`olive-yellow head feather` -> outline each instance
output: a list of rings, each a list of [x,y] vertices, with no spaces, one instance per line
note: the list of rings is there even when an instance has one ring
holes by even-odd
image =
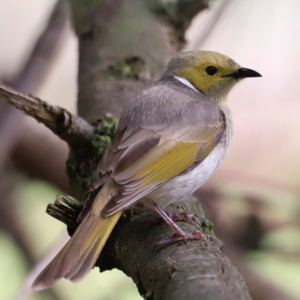
[[[173,56],[169,63],[166,74],[175,76],[178,79],[182,79],[196,89],[205,95],[218,102],[225,100],[232,87],[240,80],[247,77],[260,77],[261,75],[254,70],[243,68],[233,60],[227,56],[216,52],[208,51],[186,51]]]

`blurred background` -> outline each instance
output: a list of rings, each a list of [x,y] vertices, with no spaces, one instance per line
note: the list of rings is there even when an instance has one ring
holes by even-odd
[[[223,249],[244,277],[254,300],[285,300],[300,299],[300,201],[299,197],[300,159],[300,2],[296,0],[254,0],[250,1],[232,0],[214,0],[209,7],[195,18],[186,34],[188,49],[214,50],[228,55],[244,67],[252,68],[262,74],[263,78],[246,80],[239,84],[230,95],[229,103],[233,113],[235,133],[229,152],[225,160],[203,188],[197,194],[215,225],[215,231],[225,244]],[[46,255],[48,260],[66,239],[65,226],[44,213],[46,206],[60,193],[71,193],[63,170],[68,151],[67,146],[41,125],[0,102],[0,299],[97,299],[141,299],[130,278],[116,270],[99,274],[98,270],[93,270],[84,281],[74,285],[64,280],[48,291],[30,294],[28,288],[32,280],[29,274],[33,268],[41,268],[37,261]],[[52,14],[56,4],[56,0],[0,0],[0,79],[24,93],[31,93],[50,103],[64,107],[76,113],[77,40],[66,17],[68,13],[65,7],[61,7],[59,16]],[[38,40],[49,21],[57,31],[48,40]],[[43,57],[30,55],[42,45],[48,50]],[[57,171],[53,173],[53,164]]]

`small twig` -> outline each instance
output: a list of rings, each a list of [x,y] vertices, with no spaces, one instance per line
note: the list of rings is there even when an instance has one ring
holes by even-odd
[[[45,102],[40,99],[30,95],[26,96],[7,86],[0,82],[0,99],[9,103],[16,107],[46,126],[55,134],[65,141],[71,146],[75,147],[76,146],[84,147],[89,145],[95,129],[86,121],[80,117],[72,114],[65,109],[57,106],[53,106]]]
[[[23,93],[32,93],[40,86],[48,72],[58,51],[61,47],[69,19],[69,11],[68,2],[64,0],[57,0],[49,17],[46,21],[44,30],[43,30],[33,46],[24,65],[19,71],[15,78],[9,80],[9,85]],[[2,102],[4,103],[0,103],[0,138],[2,142],[0,144],[0,169],[2,169],[4,165],[8,160],[10,153],[17,148],[17,144],[20,139],[24,139],[24,132],[27,132],[22,125],[25,118],[20,111],[16,109],[8,103]],[[31,133],[31,143],[34,139]],[[38,146],[35,145],[31,145],[33,148]],[[47,151],[53,151],[51,148]],[[32,167],[30,166],[29,170],[31,171]],[[54,171],[57,172],[57,167]],[[23,147],[21,151],[23,152]]]
[[[46,213],[67,225],[67,227],[73,231],[75,231],[78,225],[77,222],[77,218],[82,208],[82,203],[74,198],[70,196],[58,195],[56,199],[54,204],[49,204],[46,210]]]

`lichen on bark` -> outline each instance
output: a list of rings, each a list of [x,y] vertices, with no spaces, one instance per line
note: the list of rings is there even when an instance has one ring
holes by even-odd
[[[83,148],[83,149],[70,147],[69,156],[66,165],[66,169],[71,186],[77,198],[83,201],[88,190],[90,190],[93,185],[94,180],[97,174],[97,170],[98,164],[107,147],[108,147],[115,133],[118,121],[118,119],[109,116],[105,116],[102,118],[94,121],[93,125],[95,129],[94,133],[90,141],[90,145]]]

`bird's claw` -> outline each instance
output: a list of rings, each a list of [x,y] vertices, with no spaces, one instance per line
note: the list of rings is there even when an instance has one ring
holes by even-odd
[[[195,240],[202,240],[207,241],[209,237],[209,235],[207,235],[199,231],[191,231],[193,232],[180,234],[175,233],[171,236],[162,240],[155,244],[152,250],[155,251],[161,250],[162,249],[172,244],[180,241]]]

